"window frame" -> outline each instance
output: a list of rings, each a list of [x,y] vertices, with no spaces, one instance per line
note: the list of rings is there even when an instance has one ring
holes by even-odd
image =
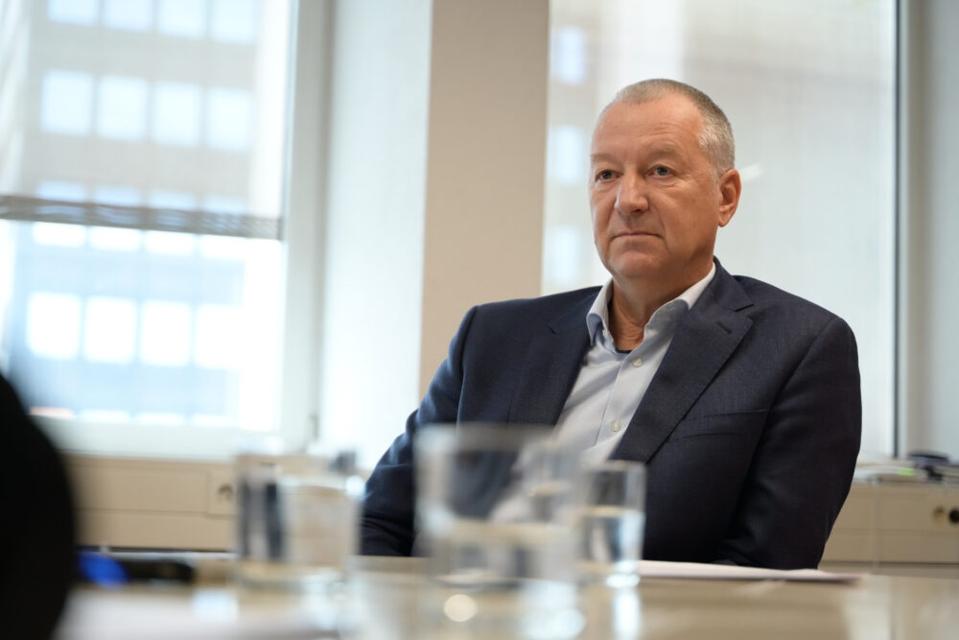
[[[76,499],[81,545],[124,547],[150,546],[150,529],[180,532],[162,546],[169,548],[229,549],[232,543],[232,471],[228,461],[240,439],[258,434],[237,429],[199,429],[187,426],[162,426],[152,430],[141,425],[99,423],[38,417],[37,421],[63,451],[78,495]],[[291,7],[291,67],[288,91],[282,221],[283,285],[286,290],[281,325],[283,331],[276,429],[262,434],[280,438],[289,448],[301,447],[318,436],[318,411],[323,281],[323,220],[326,110],[330,83],[331,2],[293,1]],[[140,487],[135,507],[118,492],[103,490],[122,482]],[[117,440],[123,430],[141,435]],[[194,496],[181,496],[184,486]],[[188,485],[173,480],[192,478]],[[185,509],[184,498],[193,506]],[[189,439],[189,448],[180,444]]]
[[[330,12],[329,2],[291,2],[291,31],[290,74],[286,112],[288,122],[284,155],[284,181],[282,197],[282,248],[284,300],[280,323],[282,332],[275,429],[262,432],[248,431],[233,427],[204,429],[186,425],[149,425],[126,423],[104,423],[80,419],[66,419],[38,416],[34,418],[66,453],[97,457],[135,457],[194,460],[199,459],[222,460],[229,457],[240,440],[261,435],[280,438],[290,447],[299,447],[317,436],[317,407],[322,287],[322,226],[321,215],[323,198],[322,177],[324,140],[323,113],[327,97]]]

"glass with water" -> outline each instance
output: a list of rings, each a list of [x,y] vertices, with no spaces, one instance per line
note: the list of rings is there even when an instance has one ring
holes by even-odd
[[[575,636],[583,626],[576,599],[574,503],[579,454],[559,446],[551,438],[551,429],[522,425],[485,425],[433,426],[423,430],[416,438],[418,551],[427,556],[428,576],[421,612],[422,628],[418,637],[517,637],[563,638]]]
[[[626,586],[636,584],[639,578],[639,560],[641,559],[645,520],[645,467],[639,462],[612,460],[584,468],[578,503],[577,536],[580,575],[587,581],[600,581],[612,586]]]
[[[305,590],[336,585],[343,579],[348,557],[356,552],[358,500],[362,490],[362,481],[353,474],[351,460],[343,455],[334,458],[302,453],[278,453],[270,451],[240,453],[235,459],[237,495],[237,525],[236,529],[237,575],[241,582],[250,586]]]

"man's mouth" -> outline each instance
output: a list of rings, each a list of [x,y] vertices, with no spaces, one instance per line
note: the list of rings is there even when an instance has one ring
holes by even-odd
[[[629,231],[627,232],[622,232],[614,234],[613,239],[619,238],[642,237],[655,237],[658,235],[652,232],[644,231]]]

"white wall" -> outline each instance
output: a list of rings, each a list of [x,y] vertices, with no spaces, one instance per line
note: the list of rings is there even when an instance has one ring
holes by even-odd
[[[404,408],[412,407],[418,377],[424,192],[425,179],[431,2],[424,0],[399,3],[365,0],[334,4],[332,66],[327,183],[324,302],[320,418],[320,432],[337,443],[349,444],[364,431],[400,431]]]
[[[902,367],[900,388],[901,454],[914,449],[937,449],[959,458],[959,305],[956,258],[959,241],[959,155],[959,120],[955,119],[959,102],[959,48],[954,35],[959,22],[959,4],[949,0],[929,0],[904,2],[903,29],[906,39],[904,59],[902,162],[900,177],[903,185],[901,219],[903,261],[901,306],[902,336],[900,352]]]

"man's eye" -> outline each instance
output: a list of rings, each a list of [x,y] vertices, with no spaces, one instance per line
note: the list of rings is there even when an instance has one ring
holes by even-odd
[[[672,174],[672,171],[667,167],[661,165],[654,167],[654,174],[658,176],[668,176]]]
[[[598,181],[604,181],[612,179],[614,175],[611,170],[602,170],[597,172],[595,178]]]

